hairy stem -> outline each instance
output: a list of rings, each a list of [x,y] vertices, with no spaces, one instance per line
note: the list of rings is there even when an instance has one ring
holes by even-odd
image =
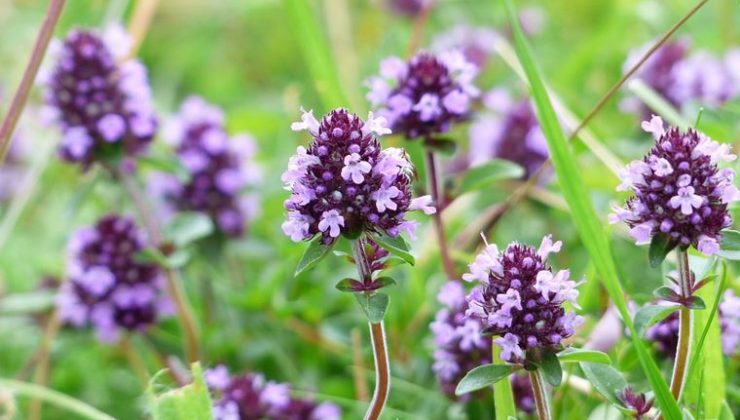
[[[437,238],[441,254],[444,270],[449,280],[456,280],[458,277],[455,271],[454,265],[449,252],[444,225],[442,217],[442,213],[444,206],[444,196],[441,188],[435,153],[427,149],[426,154],[427,174],[429,190],[437,210],[433,216]]]
[[[544,385],[541,372],[539,370],[529,371],[529,376],[534,396],[537,414],[539,420],[551,420],[551,418],[547,396]]]
[[[37,36],[31,56],[27,65],[24,71],[20,85],[16,91],[9,109],[0,127],[0,165],[3,162],[10,144],[11,138],[26,102],[51,38],[64,6],[66,0],[50,0],[44,20]]]
[[[678,341],[671,382],[671,392],[676,401],[680,401],[680,397],[684,386],[688,369],[688,363],[690,356],[693,337],[693,317],[691,311],[688,307],[682,306],[679,315],[679,324]],[[691,296],[691,274],[687,251],[678,249],[679,277],[679,284],[682,297],[687,298]]]
[[[364,418],[366,420],[377,420],[384,409],[389,394],[390,386],[390,369],[384,325],[383,321],[376,323],[369,323],[376,378],[375,388],[372,399]],[[363,282],[370,281],[371,277],[371,273],[370,264],[367,258],[364,247],[364,241],[362,237],[352,242],[352,249],[359,276]]]
[[[179,321],[184,334],[186,359],[191,363],[199,360],[199,353],[198,332],[191,307],[183,290],[177,272],[171,268],[161,267],[165,275],[167,292],[175,304]],[[162,235],[156,222],[153,217],[153,212],[150,208],[136,180],[124,170],[109,167],[116,178],[120,179],[131,198],[142,220],[146,231],[155,246],[161,245]]]

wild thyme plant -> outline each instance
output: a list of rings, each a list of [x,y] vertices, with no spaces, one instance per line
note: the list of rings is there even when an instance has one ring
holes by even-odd
[[[296,274],[304,271],[321,259],[343,236],[352,242],[352,261],[357,267],[359,279],[343,279],[337,286],[340,290],[354,293],[368,318],[376,370],[376,388],[365,418],[375,420],[380,416],[388,397],[390,386],[390,367],[383,319],[389,300],[388,295],[377,291],[394,283],[392,278],[378,276],[384,267],[383,260],[388,251],[398,254],[408,261],[413,262],[406,244],[399,234],[403,232],[413,235],[417,223],[406,219],[407,212],[419,210],[428,214],[436,212],[428,196],[412,199],[410,184],[415,170],[402,149],[381,147],[377,137],[389,133],[384,117],[375,117],[371,112],[366,121],[339,107],[317,121],[312,111],[304,112],[300,121],[291,125],[294,131],[308,131],[313,138],[308,147],[299,146],[282,178],[291,195],[285,203],[287,219],[282,226],[283,230],[293,241],[298,242],[314,238],[298,267]]]

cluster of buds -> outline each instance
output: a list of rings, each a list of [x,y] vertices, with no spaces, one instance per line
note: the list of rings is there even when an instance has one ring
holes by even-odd
[[[256,152],[256,144],[251,136],[244,134],[229,137],[225,130],[223,114],[221,110],[198,97],[190,97],[182,104],[179,114],[168,122],[164,130],[168,141],[175,146],[181,162],[190,175],[185,183],[173,175],[157,174],[152,179],[150,188],[163,199],[166,213],[177,211],[191,211],[202,212],[210,217],[221,233],[229,237],[238,237],[244,234],[247,221],[255,216],[258,206],[258,199],[252,194],[244,194],[244,189],[256,183],[260,177],[260,171],[251,160]]]
[[[473,83],[478,71],[477,66],[469,62],[460,51],[450,51],[436,55],[426,52],[421,52],[407,62],[397,57],[391,57],[382,61],[380,67],[380,76],[371,78],[368,82],[370,89],[367,98],[377,110],[379,116],[385,117],[394,133],[403,133],[408,139],[422,138],[429,139],[450,129],[451,124],[468,119],[471,102],[480,93]]]
[[[577,326],[584,320],[573,312],[566,312],[563,304],[568,301],[577,309],[578,283],[569,279],[569,270],[561,270],[554,274],[547,262],[548,254],[559,251],[562,245],[560,241],[553,243],[551,236],[545,236],[538,250],[518,243],[512,243],[500,254],[496,245],[488,245],[476,258],[475,262],[469,265],[470,272],[463,275],[464,280],[481,282],[467,297],[468,305],[466,315],[482,321],[484,333],[501,336],[493,341],[502,348],[501,359],[513,363],[523,363],[532,351],[559,351],[563,346],[563,340],[573,335]]]
[[[142,153],[155,134],[157,126],[146,69],[140,62],[126,58],[132,42],[120,26],[112,26],[102,36],[94,31],[73,30],[62,43],[56,43],[51,54],[56,57],[56,64],[52,71],[41,77],[46,87],[45,99],[63,134],[59,152],[63,160],[82,164],[85,168],[96,161],[119,156],[132,156]]]
[[[227,367],[220,365],[212,369],[206,371],[204,375],[206,383],[214,398],[213,417],[217,420],[249,420],[253,419],[278,420],[338,420],[342,417],[339,408],[329,403],[318,404],[310,400],[291,397],[289,385],[265,380],[263,376],[258,374],[248,373],[230,376]]]
[[[649,413],[652,408],[654,402],[652,399],[648,399],[644,393],[636,393],[631,387],[627,387],[618,395],[623,404],[629,409],[633,411],[633,418],[636,420],[641,420]]]
[[[724,58],[719,58],[706,51],[699,51],[689,55],[689,42],[686,38],[675,41],[669,41],[658,49],[641,67],[637,73],[638,77],[675,107],[679,109],[692,102],[708,106],[717,107],[734,98],[740,96],[740,76],[737,71],[740,61],[740,49],[735,48],[729,51]],[[620,106],[626,111],[636,112],[647,118],[651,111],[635,97],[627,97]],[[652,45],[644,45],[630,53],[624,65],[625,73],[634,66]]]
[[[307,130],[314,138],[307,149],[299,145],[296,155],[290,158],[288,169],[281,178],[292,195],[284,204],[288,212],[287,221],[282,224],[283,232],[297,242],[321,235],[325,244],[333,243],[341,234],[355,239],[364,232],[383,232],[394,237],[405,231],[412,235],[417,223],[405,219],[406,213],[413,210],[421,210],[428,214],[435,212],[429,196],[411,199],[411,181],[415,171],[404,150],[395,148],[382,149],[376,137],[391,132],[384,125],[383,117],[374,118],[372,112],[366,122],[344,109],[336,109],[322,118],[320,122],[314,118],[312,111],[303,113],[302,121],[291,125],[294,130]]]
[[[142,232],[137,228],[131,218],[111,214],[103,217],[93,226],[81,228],[74,233],[68,245],[67,281],[62,284],[57,299],[57,303],[60,319],[65,323],[78,328],[90,325],[95,329],[100,340],[107,342],[115,341],[119,336],[120,330],[133,331],[142,331],[156,323],[159,318],[173,313],[172,303],[164,293],[164,279],[159,267],[153,264],[138,262],[137,253],[144,249],[146,242]]]
[[[525,177],[529,177],[540,168],[549,156],[546,140],[541,130],[533,108],[528,100],[512,101],[507,91],[503,89],[495,89],[483,96],[483,104],[492,112],[487,112],[480,115],[471,126],[469,131],[470,141],[469,156],[468,160],[471,166],[482,164],[492,158],[498,158],[508,160],[518,164],[525,169]]]
[[[721,230],[730,226],[732,221],[727,209],[729,203],[740,200],[740,193],[734,185],[735,172],[730,168],[718,169],[718,163],[736,160],[736,156],[730,153],[730,146],[716,142],[705,135],[693,129],[683,132],[676,128],[665,129],[661,118],[653,116],[651,120],[641,126],[654,137],[655,145],[643,159],[631,162],[620,174],[622,182],[617,189],[621,191],[631,191],[635,194],[627,201],[625,208],[615,206],[610,217],[610,223],[626,222],[638,245],[650,243],[651,239],[658,234],[665,235],[672,247],[678,246],[683,249],[692,246],[708,256],[718,251],[721,237]]]

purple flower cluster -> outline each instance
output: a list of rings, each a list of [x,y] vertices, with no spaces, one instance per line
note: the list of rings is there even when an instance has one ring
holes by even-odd
[[[434,212],[429,195],[412,200],[410,185],[414,170],[403,149],[392,148],[382,149],[376,137],[391,132],[384,125],[384,117],[374,118],[372,112],[366,122],[344,109],[336,109],[322,118],[321,122],[316,120],[311,111],[303,113],[302,121],[292,124],[293,131],[306,130],[314,137],[308,148],[299,146],[295,155],[290,158],[288,169],[281,178],[292,195],[284,204],[289,214],[281,229],[296,242],[321,234],[325,244],[333,243],[342,233],[352,236],[365,231],[381,231],[396,237],[402,230],[413,234],[416,224],[405,219],[406,212],[413,210],[422,210],[429,215]]]
[[[496,31],[487,27],[475,27],[463,24],[454,27],[443,33],[435,37],[431,45],[432,50],[439,53],[444,53],[445,51],[458,50],[462,52],[466,60],[475,65],[478,69],[482,69],[488,61],[489,57],[495,53],[495,44],[500,36]]]
[[[157,174],[152,178],[150,188],[164,200],[167,212],[176,211],[195,211],[207,214],[222,233],[230,237],[240,237],[245,231],[245,222],[257,215],[258,201],[255,195],[243,195],[245,188],[256,183],[260,177],[260,171],[251,161],[256,152],[256,145],[252,137],[245,134],[229,137],[225,130],[223,114],[221,110],[198,97],[189,97],[181,106],[180,113],[168,122],[164,130],[168,141],[175,145],[180,160],[190,176],[187,182],[183,182],[174,175]]]
[[[434,335],[434,341],[435,345],[433,369],[443,392],[452,398],[458,383],[466,373],[474,368],[491,362],[491,350],[490,341],[481,336],[481,323],[476,319],[472,319],[465,316],[467,305],[464,287],[458,282],[451,281],[444,284],[437,297],[438,301],[445,306],[436,313],[435,321],[430,324],[430,328]]]
[[[341,412],[338,407],[330,403],[324,403],[318,404],[310,400],[295,398],[290,395],[289,385],[265,380],[262,375],[249,373],[231,376],[225,366],[220,365],[205,372],[205,380],[214,398],[213,415],[215,420],[340,420]]]
[[[498,158],[508,160],[521,165],[525,170],[525,177],[531,176],[547,159],[549,155],[546,140],[540,128],[533,108],[528,100],[512,101],[507,91],[503,89],[495,89],[484,95],[483,103],[491,112],[481,114],[470,127],[469,132],[470,140],[469,161],[471,166],[476,166],[484,163],[491,158]]]
[[[721,230],[730,226],[732,221],[727,209],[729,203],[740,200],[740,193],[734,185],[735,172],[731,169],[718,169],[718,163],[736,160],[736,156],[730,153],[730,146],[713,141],[705,135],[692,129],[682,133],[678,128],[664,129],[662,120],[654,115],[649,122],[643,122],[642,127],[654,137],[656,144],[643,159],[631,162],[619,175],[623,183],[617,187],[620,192],[630,190],[635,194],[627,202],[625,208],[615,206],[609,218],[611,223],[625,221],[631,228],[630,232],[638,244],[648,244],[656,234],[666,234],[673,245],[685,248],[691,245],[706,255],[714,254],[719,248]]]
[[[113,26],[102,35],[87,30],[73,30],[62,44],[58,44],[53,48],[52,55],[56,56],[56,64],[53,70],[41,78],[47,89],[45,98],[61,128],[63,135],[59,152],[63,159],[70,162],[80,163],[86,167],[105,156],[118,153],[130,156],[143,152],[155,133],[157,126],[157,119],[153,109],[150,89],[146,69],[141,63],[135,60],[125,60],[131,42],[121,27]]]
[[[78,328],[91,324],[101,341],[110,342],[116,340],[121,329],[129,331],[141,331],[156,323],[161,316],[171,314],[173,310],[171,302],[164,292],[164,278],[156,264],[137,262],[136,254],[145,247],[145,239],[131,218],[111,214],[103,217],[93,226],[82,228],[75,232],[68,245],[67,276],[68,280],[62,284],[57,300],[60,319],[65,323]]]
[[[386,58],[380,65],[380,76],[371,78],[367,83],[370,89],[367,98],[378,111],[379,115],[386,118],[393,132],[402,133],[411,140],[420,137],[429,138],[449,130],[452,124],[468,118],[471,101],[480,93],[473,83],[478,71],[477,66],[469,62],[460,51],[450,51],[436,55],[426,52],[419,53],[407,63],[397,57]]]
[[[731,356],[736,355],[740,347],[740,297],[735,296],[732,290],[726,290],[719,305],[719,319],[721,326],[722,347],[724,355]],[[670,359],[674,359],[678,341],[679,321],[678,312],[674,312],[650,328],[646,333],[646,338],[654,342],[659,353]]]
[[[470,272],[463,275],[463,280],[480,282],[466,298],[468,302],[467,316],[479,319],[483,324],[485,333],[501,336],[494,341],[502,348],[501,359],[514,363],[524,362],[527,351],[537,349],[559,350],[564,339],[573,335],[577,326],[584,320],[573,312],[566,312],[563,303],[568,302],[577,307],[578,283],[569,279],[569,270],[562,270],[554,273],[547,263],[549,253],[558,252],[562,245],[560,241],[553,243],[550,235],[543,238],[539,249],[513,242],[500,254],[496,245],[488,245],[476,258],[475,262],[469,265]]]
[[[654,402],[651,398],[649,401],[644,393],[637,393],[630,387],[626,387],[619,395],[619,397],[626,407],[634,411],[633,418],[639,420],[648,414],[652,407]]]
[[[716,107],[740,95],[740,77],[736,69],[740,66],[740,49],[730,50],[723,59],[705,51],[699,51],[689,55],[689,42],[686,38],[667,43],[657,50],[638,71],[637,76],[655,91],[679,109],[691,102],[696,102],[704,105]],[[650,115],[649,109],[634,97],[627,97],[621,105],[624,110],[639,113],[646,117]],[[644,54],[652,45],[648,44],[636,49],[630,53],[624,65],[624,72],[628,71]]]

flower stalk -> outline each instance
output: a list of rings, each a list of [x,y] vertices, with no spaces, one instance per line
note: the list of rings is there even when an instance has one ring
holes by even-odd
[[[551,420],[549,404],[543,381],[542,374],[539,369],[538,370],[530,371],[529,376],[534,396],[538,420]]]
[[[369,325],[373,352],[376,381],[373,397],[364,418],[366,420],[377,420],[382,412],[387,401],[390,388],[390,369],[384,325],[382,321],[375,323],[370,322]],[[360,238],[352,242],[352,246],[353,254],[360,278],[363,283],[367,283],[371,281],[371,268],[365,250],[364,241],[361,236]]]
[[[21,83],[16,91],[9,109],[0,127],[0,164],[3,162],[10,144],[11,138],[27,100],[37,74],[51,38],[64,6],[66,0],[51,0],[42,25],[37,37],[31,56],[22,77]]]
[[[679,315],[679,324],[678,341],[670,389],[674,398],[679,401],[685,383],[691,351],[693,330],[693,317],[690,308],[682,305]],[[692,294],[691,277],[687,250],[678,248],[679,284],[682,299],[688,300]]]
[[[435,153],[427,149],[426,153],[427,173],[429,193],[431,194],[434,204],[437,209],[433,216],[434,224],[441,255],[444,270],[449,280],[456,280],[458,277],[455,271],[454,264],[450,256],[449,250],[447,242],[444,224],[442,217],[442,211],[444,207],[444,196],[441,188]]]

